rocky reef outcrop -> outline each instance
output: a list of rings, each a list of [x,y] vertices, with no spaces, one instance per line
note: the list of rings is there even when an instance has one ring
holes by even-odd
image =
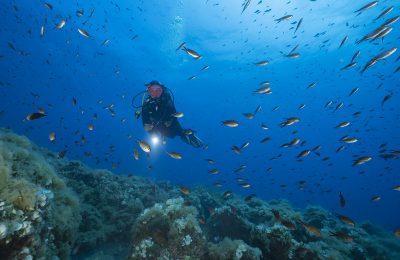
[[[106,170],[93,170],[78,161],[68,161],[57,154],[36,146],[26,138],[5,130],[0,130],[0,259],[400,259],[400,240],[393,235],[369,223],[354,223],[350,218],[338,215],[315,206],[301,210],[292,208],[287,201],[280,200],[264,201],[254,197],[243,198],[236,195],[224,196],[218,192],[202,187],[183,191],[167,182],[156,183],[137,176],[120,176]]]

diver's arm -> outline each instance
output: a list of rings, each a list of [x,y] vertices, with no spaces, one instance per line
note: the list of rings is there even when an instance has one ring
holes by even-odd
[[[174,104],[170,95],[168,93],[167,100],[167,101],[165,105],[165,113],[164,113],[162,121],[163,121],[165,126],[168,127],[170,127],[173,122],[174,118],[175,119],[177,118],[173,117],[173,114],[176,113],[176,109]]]
[[[150,106],[148,102],[147,102],[143,105],[142,110],[142,121],[144,128],[144,130],[148,132],[152,130],[154,126],[153,122],[151,122],[150,113]]]

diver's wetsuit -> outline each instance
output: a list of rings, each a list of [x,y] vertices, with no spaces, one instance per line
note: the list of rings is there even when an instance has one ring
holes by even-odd
[[[176,118],[172,116],[176,111],[171,95],[167,89],[163,87],[163,94],[159,98],[155,99],[149,96],[146,99],[142,107],[142,121],[144,126],[148,125],[152,126],[152,129],[148,129],[150,133],[159,133],[163,136],[167,137],[172,138],[177,136],[184,137],[183,130],[180,124]]]

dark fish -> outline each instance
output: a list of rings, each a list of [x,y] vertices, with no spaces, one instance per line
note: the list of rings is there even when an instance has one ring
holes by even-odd
[[[397,17],[390,18],[383,23],[380,28],[389,26],[396,22],[400,19],[400,16],[395,16]]]
[[[358,56],[362,53],[359,51],[357,51],[353,56],[351,60],[351,62],[355,62],[353,61],[358,57],[360,57]]]
[[[247,9],[251,1],[252,0],[248,0],[244,3],[243,8],[241,14]]]
[[[339,193],[340,203],[341,207],[344,208],[346,203],[345,199],[342,193],[342,192]]]
[[[381,103],[381,107],[382,106],[391,98],[393,93],[391,93],[385,96],[384,97]]]
[[[357,86],[356,88],[355,88],[350,92],[349,96],[351,96],[356,93],[359,89]]]
[[[26,117],[26,120],[30,121],[33,120],[39,119],[47,116],[47,114],[41,113],[36,113],[38,112],[30,114]]]
[[[330,231],[330,235],[333,236],[334,236],[343,241],[348,242],[352,242],[353,240],[353,238],[347,234],[343,232],[337,232],[335,233]]]
[[[338,47],[341,48],[343,46],[348,39],[348,36],[345,36],[341,42],[340,46]]]
[[[353,67],[357,65],[357,62],[352,62],[350,63],[345,66],[341,68],[341,70],[345,70],[349,68]]]
[[[243,199],[245,200],[243,201],[248,202],[253,199],[256,195],[257,194],[251,194],[247,196]]]
[[[44,3],[44,6],[50,10],[53,10],[53,6],[52,5],[48,3]]]
[[[392,6],[388,8],[384,11],[376,18],[373,20],[377,20],[386,15],[394,9],[394,7]]]
[[[294,35],[296,33],[302,23],[303,19],[302,17],[297,24],[296,28],[294,32]]]
[[[294,15],[286,15],[277,19],[274,20],[278,22],[276,23],[280,23],[281,21],[288,20],[294,17],[292,16]]]
[[[355,11],[353,12],[355,13],[364,11],[373,7],[377,5],[378,3],[378,1],[374,1],[366,5]]]
[[[186,43],[187,42],[185,42],[181,43],[177,48],[176,51],[177,51],[184,47]]]
[[[58,158],[62,159],[63,158],[64,158],[67,152],[67,150],[62,150],[64,151],[60,151],[58,154]]]

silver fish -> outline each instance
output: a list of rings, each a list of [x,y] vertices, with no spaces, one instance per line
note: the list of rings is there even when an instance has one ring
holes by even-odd
[[[361,12],[371,8],[377,5],[379,1],[374,1],[362,7],[354,12],[355,13]]]
[[[386,15],[394,9],[394,7],[392,6],[388,8],[384,11],[376,18],[373,20],[377,20],[381,18]]]
[[[293,15],[286,15],[280,18],[274,20],[277,21],[279,23],[282,21],[291,19],[292,17],[293,19]]]

